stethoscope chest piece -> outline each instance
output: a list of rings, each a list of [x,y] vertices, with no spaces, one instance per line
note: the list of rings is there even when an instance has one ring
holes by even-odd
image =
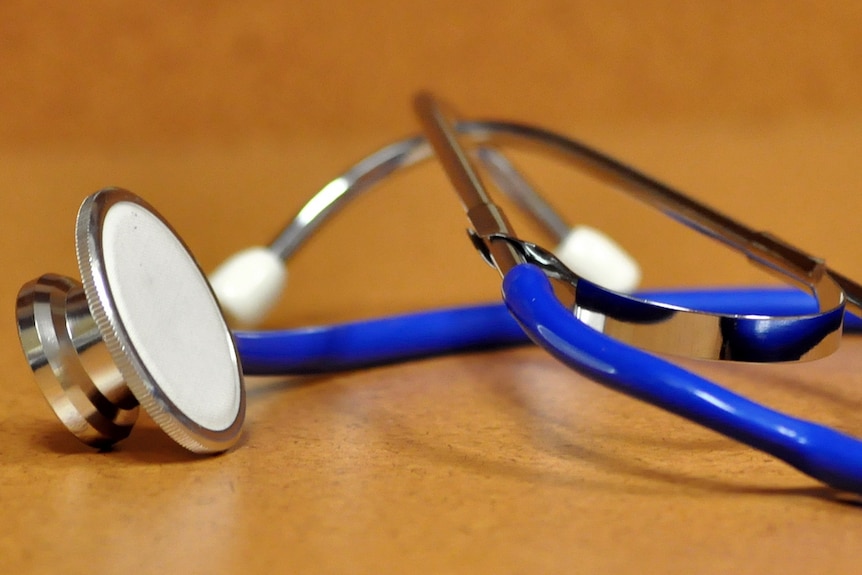
[[[235,344],[206,278],[180,238],[152,207],[129,192],[109,188],[87,198],[79,210],[76,229],[76,250],[82,282],[49,273],[22,286],[17,299],[17,321],[22,346],[42,390],[60,420],[82,441],[101,448],[127,437],[137,417],[140,404],[170,437],[191,451],[206,453],[225,451],[238,440],[245,414],[244,383]]]

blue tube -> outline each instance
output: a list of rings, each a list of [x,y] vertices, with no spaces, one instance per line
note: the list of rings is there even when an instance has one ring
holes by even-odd
[[[512,269],[506,276],[503,283],[504,299],[512,314],[534,342],[540,345],[558,359],[578,372],[611,388],[662,408],[781,459],[806,474],[838,489],[862,494],[862,441],[824,426],[786,415],[753,402],[664,360],[621,343],[594,330],[574,318],[554,296],[548,279],[537,267],[523,264]]]
[[[235,337],[244,373],[254,375],[317,373],[347,370],[475,349],[526,344],[529,340],[501,303],[439,310],[335,325],[265,332],[235,332]]]
[[[237,331],[235,336],[244,371],[248,375],[280,375],[342,371],[476,349],[526,344],[530,341],[511,317],[503,304],[482,305],[422,312],[386,318],[332,325],[285,330],[254,332]],[[756,313],[770,315],[796,315],[816,311],[814,300],[809,295],[793,289],[751,288],[727,288],[723,289],[641,292],[642,297],[690,308],[727,313]],[[845,314],[845,331],[862,329],[862,322],[858,317]]]

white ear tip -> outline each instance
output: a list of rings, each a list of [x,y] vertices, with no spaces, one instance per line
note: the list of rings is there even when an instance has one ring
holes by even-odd
[[[210,284],[228,320],[232,327],[251,327],[259,323],[276,303],[286,283],[287,271],[285,264],[274,252],[264,247],[252,247],[235,254],[222,263],[209,277]]]
[[[630,292],[637,288],[641,278],[640,268],[635,259],[613,240],[601,231],[585,226],[577,226],[571,230],[554,252],[566,266],[579,275],[592,282],[617,292]]]

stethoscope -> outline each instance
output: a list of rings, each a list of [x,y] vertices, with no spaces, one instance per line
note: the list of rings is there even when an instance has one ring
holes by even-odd
[[[663,408],[768,453],[835,488],[862,493],[862,442],[841,432],[770,410],[681,368],[652,353],[710,359],[761,362],[810,360],[826,356],[839,346],[842,329],[861,329],[858,318],[844,312],[846,304],[859,312],[862,289],[818,260],[767,234],[755,232],[599,152],[556,133],[528,125],[495,121],[452,121],[430,94],[416,98],[416,110],[426,135],[391,144],[368,157],[322,188],[268,246],[248,249],[225,262],[208,280],[181,239],[151,205],[127,191],[111,187],[84,200],[76,221],[76,250],[82,281],[48,273],[22,286],[17,301],[17,322],[22,346],[40,387],[57,416],[76,437],[90,445],[105,448],[129,435],[141,406],[177,442],[193,452],[214,453],[230,449],[239,438],[245,414],[244,375],[289,374],[344,370],[457,351],[534,342],[573,369],[607,386]],[[473,246],[503,276],[503,303],[430,311],[352,323],[287,330],[230,332],[226,315],[234,325],[254,326],[278,298],[286,279],[285,261],[330,217],[354,197],[393,172],[436,155],[467,210]],[[653,292],[630,295],[640,278],[636,263],[608,237],[590,228],[569,228],[498,149],[509,145],[539,149],[586,170],[698,231],[718,240],[804,290],[746,289]],[[501,208],[492,202],[474,160],[491,180],[560,242],[557,254],[517,237]]]

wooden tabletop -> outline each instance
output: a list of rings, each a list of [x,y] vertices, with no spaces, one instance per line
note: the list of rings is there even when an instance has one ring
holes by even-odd
[[[854,2],[733,4],[496,2],[451,2],[405,4],[336,2],[283,7],[276,3],[224,4],[57,3],[51,8],[7,1],[0,8],[0,172],[2,199],[0,300],[7,311],[0,355],[0,573],[138,573],[858,573],[862,539],[862,512],[856,499],[832,491],[777,460],[580,377],[532,347],[476,352],[331,375],[249,379],[247,426],[238,447],[216,458],[188,455],[145,417],[112,452],[94,452],[64,430],[40,394],[19,347],[12,305],[21,284],[48,271],[75,277],[74,215],[83,197],[106,185],[121,185],[143,196],[174,224],[206,270],[243,246],[266,243],[311,194],[366,153],[418,129],[409,100],[422,87],[436,91],[469,117],[497,117],[537,123],[588,141],[754,227],[771,230],[821,256],[852,277],[862,277],[858,230],[862,120],[862,14]],[[499,299],[499,279],[475,254],[464,235],[466,220],[439,167],[429,163],[389,181],[336,217],[291,263],[290,287],[266,326],[300,326]],[[775,283],[738,256],[546,158],[513,156],[568,219],[602,228],[619,239],[643,263],[645,286]],[[685,361],[681,364],[775,408],[862,436],[862,340],[850,336],[836,355],[809,364],[756,366]],[[542,235],[516,215],[514,224],[539,242]]]

